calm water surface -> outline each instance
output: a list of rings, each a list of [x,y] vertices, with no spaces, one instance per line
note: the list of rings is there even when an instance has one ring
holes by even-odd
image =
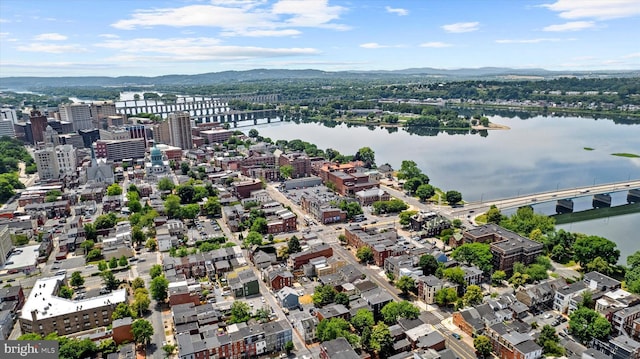
[[[444,190],[459,190],[466,201],[477,201],[545,191],[621,181],[640,178],[640,158],[617,157],[610,154],[621,152],[640,154],[640,125],[614,124],[611,120],[570,117],[553,117],[540,116],[522,120],[518,118],[491,117],[492,122],[509,126],[510,130],[492,130],[485,138],[478,134],[452,135],[441,133],[436,136],[420,136],[401,130],[392,133],[382,128],[352,127],[341,125],[332,128],[316,123],[299,124],[283,122],[255,126],[261,136],[286,140],[299,139],[315,144],[321,149],[333,148],[344,154],[355,154],[359,148],[367,146],[375,150],[377,165],[388,163],[397,170],[402,160],[411,159],[431,178],[432,184]],[[616,242],[622,253],[621,263],[630,254],[640,249],[640,213],[558,226],[572,231],[600,235]],[[546,213],[545,205],[535,210]],[[591,198],[586,198],[584,206],[588,207]],[[620,205],[624,200],[624,195],[614,197],[620,199]],[[588,152],[585,147],[595,149]],[[576,209],[580,206],[577,200]]]

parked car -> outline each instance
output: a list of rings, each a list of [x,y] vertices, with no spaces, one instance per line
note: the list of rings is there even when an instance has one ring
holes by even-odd
[[[461,338],[461,336],[457,333],[452,333],[452,335],[455,339],[460,340]]]

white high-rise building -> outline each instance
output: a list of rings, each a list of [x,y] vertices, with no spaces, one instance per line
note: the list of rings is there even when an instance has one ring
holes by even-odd
[[[59,178],[60,173],[58,168],[58,164],[55,147],[53,146],[46,146],[46,147],[39,149],[34,152],[34,157],[36,164],[39,176],[41,180],[46,180]]]
[[[168,115],[170,141],[172,146],[178,147],[184,150],[193,148],[193,144],[191,130],[191,120],[188,112],[175,112]]]
[[[60,174],[72,175],[76,173],[77,167],[77,162],[76,149],[71,145],[62,145],[56,147],[56,155]]]
[[[76,173],[77,167],[77,162],[76,149],[71,145],[66,145],[56,146],[48,145],[43,148],[39,149],[34,152],[34,156],[39,175],[41,180],[56,179],[64,175],[72,175]]]
[[[94,128],[94,126],[91,117],[91,109],[90,105],[82,103],[75,103],[69,104],[60,105],[60,117],[61,121],[66,121],[72,123],[74,131]]]
[[[11,120],[14,124],[18,123],[18,119],[16,110],[8,108],[3,108],[1,109],[0,110],[0,120]]]

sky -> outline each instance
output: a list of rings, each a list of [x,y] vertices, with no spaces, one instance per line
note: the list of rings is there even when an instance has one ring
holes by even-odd
[[[448,69],[490,67],[541,68],[552,70],[640,70],[640,0],[295,0],[89,0],[0,0],[0,77],[17,76],[154,76],[170,74],[191,74],[260,68],[341,70],[394,70],[425,67]]]

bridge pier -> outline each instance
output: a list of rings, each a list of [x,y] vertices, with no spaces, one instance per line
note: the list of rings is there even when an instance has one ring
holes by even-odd
[[[593,209],[594,208],[604,208],[611,207],[611,198],[610,194],[606,193],[604,194],[598,194],[594,195],[592,202]]]
[[[628,192],[627,197],[627,203],[631,204],[632,203],[640,203],[640,189],[632,189]]]
[[[556,213],[559,214],[567,213],[571,213],[573,212],[574,204],[572,199],[561,199],[557,201],[556,208]]]

